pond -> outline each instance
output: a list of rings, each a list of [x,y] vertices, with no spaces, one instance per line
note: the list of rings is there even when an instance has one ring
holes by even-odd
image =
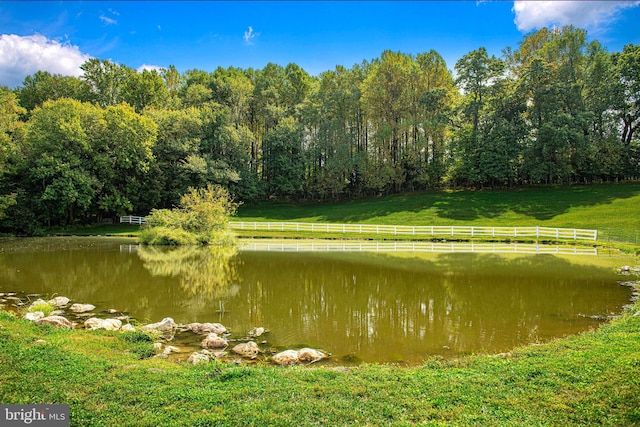
[[[333,250],[307,251],[268,250],[255,246],[221,251],[210,248],[181,247],[176,249],[141,247],[129,240],[102,238],[47,238],[39,239],[0,239],[0,293],[15,292],[35,298],[63,295],[75,302],[95,304],[97,317],[108,317],[105,311],[114,307],[140,322],[156,322],[167,316],[182,324],[193,322],[220,322],[232,331],[232,338],[243,338],[250,329],[261,325],[269,330],[260,346],[273,349],[315,347],[333,354],[328,363],[346,365],[367,362],[418,364],[430,356],[456,357],[464,354],[505,352],[526,343],[541,342],[590,329],[621,311],[623,305],[630,303],[631,289],[619,285],[614,266],[625,262],[595,255],[510,254],[427,251],[392,251],[366,252]],[[184,347],[198,347],[198,340],[178,342]]]

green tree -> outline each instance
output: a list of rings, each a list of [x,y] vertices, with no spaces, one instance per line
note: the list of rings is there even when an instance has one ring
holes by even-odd
[[[31,196],[21,202],[33,207],[33,210],[40,213],[42,221],[47,225],[74,223],[77,216],[84,217],[90,214],[90,208],[94,200],[98,183],[93,172],[93,143],[103,134],[105,125],[100,109],[90,104],[68,99],[62,99],[55,101],[48,101],[33,111],[28,125],[27,142],[24,152],[25,159],[20,174],[23,179],[23,187]]]
[[[63,98],[70,98],[82,101],[87,101],[90,97],[89,87],[80,79],[76,77],[51,74],[45,71],[37,71],[34,75],[25,77],[21,87],[18,90],[20,105],[30,111],[37,107],[42,105],[46,100],[55,100]]]
[[[122,105],[107,107],[102,113],[104,128],[100,136],[93,141],[93,170],[98,183],[95,198],[99,215],[124,215],[139,208],[142,204],[145,181],[156,178],[148,173],[153,159],[152,149],[156,141],[157,131],[157,126],[150,118],[137,114],[132,107],[122,103]]]
[[[129,68],[123,65],[117,64],[108,60],[102,60],[95,58],[91,58],[80,67],[83,71],[82,79],[89,87],[91,95],[89,99],[102,107],[117,105],[126,100],[127,83],[135,74],[135,70]]]
[[[263,143],[264,149],[263,174],[268,194],[276,197],[295,198],[302,195],[304,183],[304,158],[302,153],[303,131],[300,125],[295,119],[287,117],[281,120],[276,127],[268,132],[264,137]]]
[[[126,102],[135,107],[136,111],[140,113],[147,107],[164,108],[168,103],[170,96],[165,84],[163,77],[155,70],[143,70],[141,73],[129,72],[125,85],[123,97]]]
[[[626,177],[638,176],[640,172],[640,148],[638,144],[638,129],[640,129],[640,46],[631,44],[624,47],[621,53],[613,55],[614,70],[617,76],[617,96],[616,109],[622,124],[621,140],[626,169]]]

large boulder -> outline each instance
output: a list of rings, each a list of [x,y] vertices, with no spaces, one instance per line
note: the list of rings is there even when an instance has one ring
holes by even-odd
[[[242,356],[247,357],[251,359],[255,359],[259,352],[259,348],[257,344],[253,341],[249,341],[249,342],[236,345],[232,349],[233,352]]]
[[[105,329],[111,331],[116,331],[122,329],[122,322],[117,319],[109,319],[89,318],[84,323],[86,329]]]
[[[71,311],[77,313],[83,313],[95,310],[95,306],[91,304],[83,304],[75,303],[68,309]]]
[[[142,326],[142,330],[146,332],[158,333],[166,337],[170,337],[174,335],[176,330],[177,326],[175,322],[172,318],[168,317],[159,322],[147,325]]]
[[[201,347],[206,349],[207,348],[225,348],[228,346],[228,342],[225,338],[221,337],[214,333],[210,333],[201,343]]]
[[[193,352],[189,357],[186,362],[196,365],[200,363],[207,362],[211,361],[209,355],[199,352]]]
[[[70,301],[70,299],[66,297],[62,296],[58,296],[48,301],[48,303],[54,306],[55,307],[62,307],[67,305]]]
[[[48,316],[35,321],[36,324],[49,324],[58,327],[62,327],[73,328],[74,324],[64,317],[62,316]]]
[[[327,355],[317,350],[309,348],[303,348],[298,351],[298,358],[300,362],[308,362],[312,363],[329,357]]]
[[[33,321],[37,321],[45,317],[44,313],[40,311],[35,311],[37,312],[27,312],[24,317],[27,320]]]
[[[281,365],[292,365],[298,363],[299,359],[297,351],[293,350],[285,350],[285,351],[278,353],[271,358],[276,364]]]
[[[219,323],[192,323],[187,325],[187,328],[191,331],[197,334],[205,334],[214,333],[218,335],[222,335],[228,331],[226,327]]]

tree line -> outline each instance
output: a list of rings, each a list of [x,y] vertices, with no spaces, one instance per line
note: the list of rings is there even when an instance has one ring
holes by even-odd
[[[490,56],[484,47],[468,53],[456,62],[453,74],[440,54],[433,50],[413,55],[385,50],[380,57],[347,68],[339,65],[314,77],[294,63],[283,66],[271,63],[261,69],[219,68],[212,72],[194,69],[181,73],[174,67],[138,72],[126,66],[94,58],[82,65],[82,77],[61,76],[40,71],[30,76],[15,91],[0,87],[0,214],[3,228],[28,233],[38,227],[92,222],[127,213],[147,214],[152,208],[173,208],[188,189],[219,184],[244,203],[267,199],[322,200],[431,189],[445,186],[484,187],[584,183],[638,178],[640,174],[640,46],[628,45],[620,52],[609,53],[596,41],[588,42],[586,31],[569,26],[558,29],[544,28],[524,36],[517,49],[505,48],[501,57]]]

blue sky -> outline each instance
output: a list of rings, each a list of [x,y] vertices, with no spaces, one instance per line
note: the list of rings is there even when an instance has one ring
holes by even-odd
[[[108,59],[134,68],[175,66],[182,72],[194,68],[211,71],[218,67],[262,68],[269,62],[285,65],[294,61],[313,76],[342,64],[347,67],[377,57],[386,49],[414,54],[434,49],[445,58],[451,70],[460,57],[482,45],[498,57],[506,46],[516,48],[525,33],[546,26],[571,24],[588,30],[590,37],[598,40],[611,51],[619,51],[627,43],[640,44],[640,2],[590,1],[575,2],[565,1],[543,2],[480,1],[328,2],[319,1],[191,2],[152,1],[136,2],[65,2],[0,1],[0,84],[15,87],[28,75],[40,69],[62,74],[79,75],[79,65],[90,57]]]

